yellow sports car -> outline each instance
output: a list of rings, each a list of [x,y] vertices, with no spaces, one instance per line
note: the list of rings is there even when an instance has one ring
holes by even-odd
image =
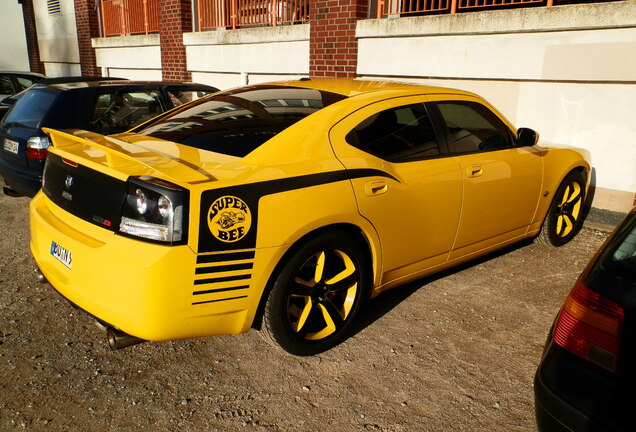
[[[128,133],[108,137],[84,131],[49,131],[52,141],[40,191],[31,204],[31,250],[43,275],[58,292],[107,326],[111,347],[118,348],[143,340],[157,341],[247,332],[253,326],[286,351],[299,355],[311,355],[325,350],[342,341],[365,300],[385,290],[466,261],[521,240],[536,237],[557,247],[569,241],[580,229],[590,170],[588,153],[571,149],[555,149],[537,144],[537,133],[527,128],[517,130],[484,99],[465,91],[396,83],[349,80],[304,80],[251,86],[214,94],[179,108]]]

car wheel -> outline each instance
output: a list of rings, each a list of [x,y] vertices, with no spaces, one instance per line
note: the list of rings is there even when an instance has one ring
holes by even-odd
[[[557,247],[565,244],[571,240],[578,232],[582,226],[584,216],[585,194],[585,176],[579,171],[572,171],[562,182],[557,191],[549,208],[539,235],[537,239],[541,243]]]
[[[360,245],[342,232],[331,232],[308,241],[293,254],[275,280],[264,309],[262,332],[267,339],[284,350],[295,355],[313,355],[329,349],[344,339],[368,291],[368,277],[365,264],[366,256]]]

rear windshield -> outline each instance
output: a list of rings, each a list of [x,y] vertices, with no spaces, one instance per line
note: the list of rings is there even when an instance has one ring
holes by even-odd
[[[604,265],[607,267],[611,267],[614,272],[620,275],[624,278],[636,283],[636,218],[627,230],[625,235],[623,235],[616,247],[612,247],[609,254],[605,256]]]
[[[41,122],[58,96],[58,94],[45,91],[31,90],[23,94],[4,118],[2,124],[3,127],[20,126],[35,129],[39,128]]]
[[[277,134],[300,120],[322,108],[345,98],[343,95],[311,89],[274,86],[260,86],[212,95],[176,111],[140,131],[141,134],[175,142],[198,148],[236,157],[243,157]]]

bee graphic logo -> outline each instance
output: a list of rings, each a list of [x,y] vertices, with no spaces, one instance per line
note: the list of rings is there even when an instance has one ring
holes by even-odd
[[[232,196],[224,196],[215,200],[210,207],[208,214],[208,226],[213,236],[222,242],[231,243],[238,241],[244,237],[249,231],[252,221],[250,209],[244,201],[239,198]]]
[[[237,224],[245,221],[245,217],[244,214],[232,211],[224,211],[216,221],[217,224],[221,226],[222,229],[228,229]]]

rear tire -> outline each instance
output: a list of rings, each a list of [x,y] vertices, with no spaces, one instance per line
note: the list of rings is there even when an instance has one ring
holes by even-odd
[[[291,354],[303,356],[314,355],[329,349],[339,343],[346,337],[367,293],[370,279],[368,275],[366,254],[358,243],[344,233],[334,231],[312,239],[295,252],[277,276],[264,309],[262,333],[267,340]]]
[[[585,187],[586,183],[584,175],[579,171],[574,171],[569,173],[558,188],[546,215],[543,225],[536,241],[540,243],[556,247],[564,245],[570,241],[580,230],[582,226],[584,218],[585,194]]]

